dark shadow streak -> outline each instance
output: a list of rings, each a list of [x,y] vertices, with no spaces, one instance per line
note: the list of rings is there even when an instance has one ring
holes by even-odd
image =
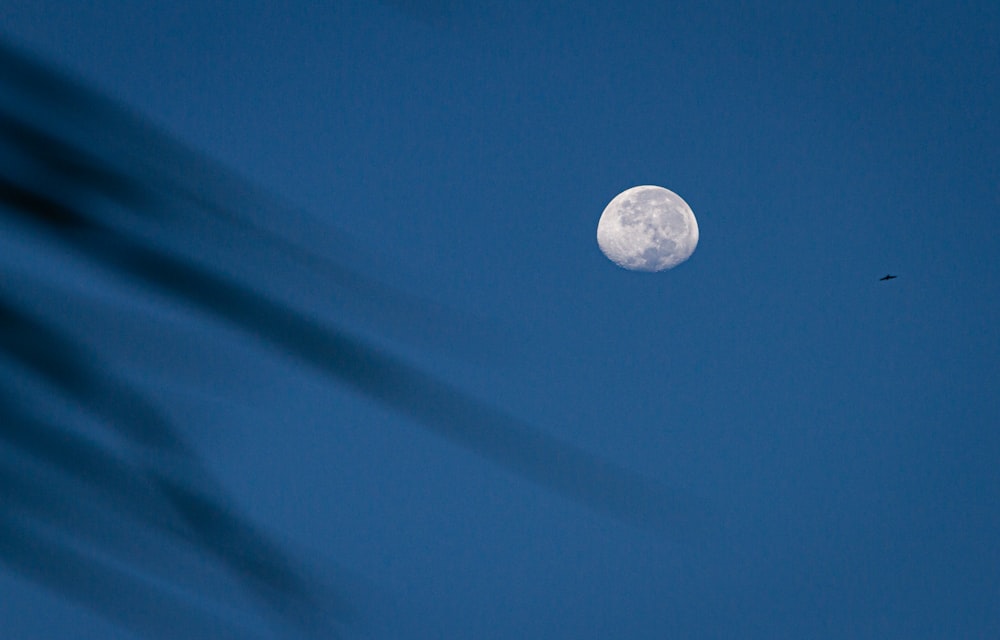
[[[300,270],[284,284],[294,285],[305,280],[320,283],[328,296],[335,287],[339,312],[352,311],[397,337],[476,356],[490,354],[491,333],[506,330],[487,318],[476,317],[415,297],[360,273],[348,266],[363,260],[357,255],[354,260],[332,259],[328,247],[335,246],[335,253],[358,254],[352,242],[325,226],[304,233],[314,245],[317,236],[323,238],[323,253],[287,238],[290,220],[312,228],[309,219],[277,203],[274,199],[68,77],[59,74],[0,41],[0,84],[13,88],[11,100],[0,100],[0,141],[24,159],[22,170],[36,172],[12,181],[24,187],[42,191],[55,202],[70,203],[96,221],[102,204],[111,202],[128,210],[124,217],[103,211],[102,225],[137,239],[145,234],[159,242],[190,246],[192,237],[212,245],[210,250],[253,249],[268,252],[271,263],[295,262]],[[238,259],[239,252],[229,251],[228,260]],[[33,123],[48,116],[45,126]],[[18,97],[29,105],[18,107]]]
[[[51,237],[120,274],[130,276],[155,290],[170,294],[236,326],[367,395],[419,420],[424,426],[485,457],[569,497],[646,526],[656,526],[682,515],[678,500],[656,484],[524,425],[337,329],[322,324],[210,268],[176,256],[102,222],[93,211],[85,212],[69,197],[58,198],[0,176],[0,201]],[[116,191],[133,192],[113,180]],[[59,175],[56,166],[50,172]]]
[[[96,413],[108,416],[107,424],[133,443],[152,449],[193,455],[179,435],[144,397],[92,365],[96,359],[59,332],[15,308],[4,299],[0,297],[0,351],[27,369],[31,370],[65,394]]]
[[[167,639],[182,638],[205,638],[236,639],[261,637],[247,629],[200,610],[176,596],[120,568],[78,550],[38,528],[28,526],[0,510],[0,562],[19,575],[57,593],[67,599],[81,604],[146,637]]]
[[[113,509],[142,525],[169,535],[215,557],[267,607],[299,626],[319,627],[325,603],[318,602],[316,594],[326,591],[319,583],[299,575],[281,549],[227,510],[217,496],[223,495],[191,451],[174,434],[172,428],[144,398],[93,364],[98,359],[76,347],[54,330],[0,302],[0,347],[29,371],[33,370],[69,397],[74,398],[108,424],[131,427],[121,430],[139,463],[130,463],[73,430],[60,428],[31,417],[26,408],[0,386],[0,441],[51,469],[69,481],[86,484],[98,493],[92,506]],[[154,426],[154,445],[168,444],[168,456],[148,455],[134,450],[135,426]],[[139,441],[149,440],[149,429],[143,429]],[[340,616],[348,616],[348,609],[338,605]]]
[[[0,200],[47,227],[72,248],[86,250],[92,258],[155,289],[176,296],[278,348],[351,387],[420,421],[424,426],[490,460],[572,498],[641,525],[659,527],[683,515],[679,501],[656,484],[524,425],[354,338],[297,313],[236,282],[207,269],[148,247],[138,246],[111,230],[101,229],[71,209],[37,194],[0,181]]]
[[[235,249],[248,248],[248,224],[234,207],[217,202],[210,183],[202,194],[167,171],[145,162],[145,173],[123,169],[123,158],[106,158],[122,149],[111,141],[124,130],[115,123],[123,114],[105,100],[52,73],[0,43],[0,89],[9,84],[24,102],[44,102],[48,125],[38,125],[0,105],[0,215],[150,291],[168,296],[234,327],[342,384],[417,421],[426,429],[506,469],[576,501],[635,524],[660,531],[674,530],[696,511],[678,493],[556,438],[460,391],[332,323],[303,312],[231,274],[235,269],[212,255],[195,258],[177,243],[199,229],[230,236]],[[179,612],[196,627],[215,625],[161,589],[76,549],[73,522],[45,503],[32,506],[27,496],[53,501],[64,489],[85,487],[94,494],[93,512],[116,512],[138,527],[176,540],[214,559],[291,626],[319,636],[326,593],[294,569],[282,549],[225,506],[219,491],[181,436],[144,395],[47,320],[26,313],[0,292],[0,353],[25,376],[39,378],[56,396],[73,400],[126,443],[125,453],[114,453],[70,428],[41,420],[6,389],[8,383],[0,378],[0,444],[47,470],[46,480],[20,478],[19,471],[0,467],[0,481],[24,489],[26,496],[7,497],[0,512],[0,559],[14,571],[133,628],[143,630]],[[255,243],[276,255],[290,255],[301,265],[325,264],[349,292],[362,296],[376,285],[275,236],[257,233]],[[160,138],[140,138],[147,148],[131,148],[150,157],[181,157]],[[97,129],[95,151],[63,138],[66,127]],[[373,299],[390,315],[399,310],[392,291],[382,289]],[[127,554],[121,560],[131,569],[143,569],[143,558]],[[47,522],[62,537],[43,532],[36,520]],[[123,601],[103,594],[128,591]],[[196,213],[212,214],[199,222]],[[31,514],[27,521],[13,514]]]

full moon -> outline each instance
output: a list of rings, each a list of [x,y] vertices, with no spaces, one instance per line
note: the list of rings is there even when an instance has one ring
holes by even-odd
[[[605,208],[600,218],[597,230],[597,239],[599,247],[608,258],[625,269],[652,272],[670,269],[687,260],[695,250],[699,237],[697,221],[691,209],[685,201],[674,192],[659,186],[644,185],[633,187],[619,194]]]

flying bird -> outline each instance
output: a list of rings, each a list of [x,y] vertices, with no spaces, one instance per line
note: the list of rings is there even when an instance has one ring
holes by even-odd
[[[898,276],[890,274],[887,274],[881,278],[880,277],[880,281],[886,281],[897,278]]]

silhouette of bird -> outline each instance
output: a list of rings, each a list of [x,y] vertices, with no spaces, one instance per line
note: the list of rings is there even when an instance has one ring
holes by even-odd
[[[881,278],[880,277],[880,281],[886,281],[897,278],[898,276],[890,274],[887,274]]]

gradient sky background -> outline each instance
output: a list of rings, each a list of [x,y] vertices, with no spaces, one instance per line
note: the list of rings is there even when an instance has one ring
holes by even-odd
[[[1000,636],[1000,122],[1000,8],[997,2],[665,3],[179,2],[4,0],[0,28],[6,39],[73,74],[274,195],[351,238],[357,269],[452,311],[444,342],[418,341],[357,321],[398,353],[492,406],[660,483],[686,500],[674,527],[647,530],[557,495],[259,347],[209,325],[188,324],[189,349],[167,351],[97,323],[86,330],[92,345],[138,368],[251,518],[296,548],[354,597],[364,619],[355,635],[376,638],[994,638]],[[691,259],[672,271],[648,275],[620,270],[599,252],[594,235],[601,210],[618,192],[637,184],[659,184],[680,193],[698,217],[702,240]],[[94,614],[6,574],[0,580],[0,619],[4,637],[126,638]],[[344,240],[310,237],[336,254]],[[330,294],[310,283],[318,307]]]

